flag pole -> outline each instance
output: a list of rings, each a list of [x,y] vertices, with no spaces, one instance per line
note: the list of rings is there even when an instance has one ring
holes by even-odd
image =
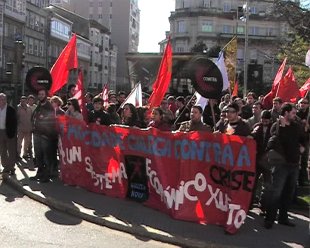
[[[128,95],[124,101],[125,103],[131,95],[141,82],[140,80],[131,91]],[[122,107],[123,103],[122,103],[116,112],[120,112],[119,111],[123,106]]]
[[[224,51],[227,47],[233,40],[237,38],[237,37],[235,34],[232,39],[221,49],[220,53],[224,52]]]
[[[175,126],[177,122],[180,118],[184,112],[185,110],[189,105],[190,102],[191,104],[191,102],[195,96],[196,90],[190,99],[187,103],[182,111],[179,115],[174,122],[173,126],[174,125]]]

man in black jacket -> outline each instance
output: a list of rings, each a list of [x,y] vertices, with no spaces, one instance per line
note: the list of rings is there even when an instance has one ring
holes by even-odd
[[[95,123],[98,125],[104,125],[108,126],[108,125],[112,124],[111,121],[110,115],[103,109],[103,100],[102,98],[97,96],[93,100],[94,110],[90,111],[88,115],[88,119],[89,123]]]
[[[4,93],[0,93],[0,151],[1,163],[4,168],[3,173],[7,173],[10,175],[15,175],[15,170],[14,168],[17,156],[17,145],[16,141],[17,129],[17,116],[16,111],[14,108],[7,104],[7,98]]]
[[[36,162],[38,169],[36,176],[30,179],[39,180],[44,183],[49,181],[52,176],[53,170],[56,166],[55,164],[56,162],[57,147],[55,144],[58,138],[56,128],[56,120],[53,106],[51,104],[47,99],[47,90],[39,90],[38,95],[39,103],[37,107],[34,111],[32,118],[34,138],[34,147]]]
[[[290,103],[284,103],[281,108],[280,119],[275,123],[274,123],[271,129],[271,134],[278,136],[278,142],[274,142],[274,147],[267,145],[267,149],[273,149],[281,153],[285,161],[281,163],[271,165],[272,167],[272,182],[266,208],[265,228],[269,229],[272,228],[273,224],[276,219],[278,208],[279,210],[278,223],[284,225],[292,227],[296,225],[288,220],[288,210],[294,196],[297,180],[298,178],[300,154],[304,152],[304,138],[301,127],[296,121],[296,107]]]

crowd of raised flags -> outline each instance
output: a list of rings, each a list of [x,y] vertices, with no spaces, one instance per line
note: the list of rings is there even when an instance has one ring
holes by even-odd
[[[310,77],[299,90],[295,77],[291,66],[284,75],[287,59],[285,58],[276,75],[270,91],[264,98],[263,103],[264,108],[268,109],[272,107],[272,100],[276,97],[280,97],[283,101],[296,102],[301,97],[305,97],[309,91],[310,85]],[[49,91],[50,96],[56,94],[59,90],[65,86],[68,80],[70,70],[78,68],[78,62],[76,44],[76,34],[74,34],[59,56],[57,60],[51,69],[51,74],[53,81],[52,85]],[[218,67],[222,75],[223,81],[223,92],[230,92],[232,96],[238,96],[238,91],[239,85],[236,79],[236,61],[237,39],[235,36],[221,51],[215,63]],[[170,39],[169,38],[164,52],[155,82],[153,83],[152,92],[148,102],[149,110],[159,106],[167,93],[170,84],[172,72],[172,48]],[[141,84],[137,83],[121,107],[126,103],[131,103],[136,106],[142,106],[142,95]],[[86,116],[85,102],[83,98],[84,92],[82,71],[79,71],[75,97],[79,100],[80,106],[84,116]],[[108,86],[105,84],[100,95],[103,99],[105,108],[109,105],[108,95]],[[195,95],[197,100],[196,104],[200,104],[203,108],[207,105],[208,101],[196,91]],[[305,64],[310,67],[310,49],[306,55]]]

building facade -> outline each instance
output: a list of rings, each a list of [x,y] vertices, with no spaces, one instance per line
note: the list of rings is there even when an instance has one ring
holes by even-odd
[[[169,18],[170,24],[170,34],[174,53],[188,53],[199,42],[203,42],[209,49],[215,46],[224,47],[235,34],[238,38],[237,65],[237,72],[240,76],[241,81],[243,81],[242,77],[245,59],[244,49],[245,43],[245,37],[247,37],[248,46],[247,53],[248,75],[248,91],[254,87],[253,80],[260,84],[264,83],[266,87],[272,82],[277,66],[274,59],[277,51],[274,49],[278,47],[280,39],[285,39],[289,30],[288,24],[273,14],[273,1],[248,1],[248,8],[242,8],[244,4],[244,0],[204,0],[200,1],[192,0],[175,0],[175,10]],[[245,19],[246,14],[242,12],[248,9],[247,19]],[[161,50],[163,50],[164,40],[161,44]],[[259,78],[253,78],[254,76]]]
[[[19,45],[22,45],[22,43],[25,31],[26,13],[26,0],[18,0],[14,1],[0,1],[0,16],[2,24],[1,29],[1,33],[2,39],[0,44],[1,48],[1,58],[0,62],[1,74],[0,78],[2,91],[6,92],[8,96],[13,96],[17,94],[22,91],[22,70],[20,62],[18,58],[20,54],[17,54],[17,51],[21,51]],[[16,99],[13,99],[15,102],[16,104]]]
[[[128,67],[126,59],[126,54],[129,52],[137,52],[139,43],[140,17],[140,11],[138,7],[138,0],[92,0],[88,1],[82,0],[75,0],[70,2],[70,10],[87,18],[92,19],[107,27],[111,33],[110,47],[114,49],[113,51],[109,51],[110,61],[111,66],[116,62],[118,66],[114,67],[108,67],[108,72],[110,76],[110,81],[115,81],[117,90],[123,90],[130,91],[130,86],[128,74]],[[117,51],[117,59],[111,58]],[[113,78],[115,68],[116,68],[116,79]],[[114,83],[110,82],[113,88]],[[103,54],[103,56],[107,56],[107,54]]]
[[[48,1],[44,0],[34,1],[36,0],[27,0],[26,5],[26,16],[25,31],[23,39],[23,42],[25,46],[25,53],[23,75],[24,79],[28,70],[35,66],[41,66],[47,68],[47,40],[49,31],[47,17],[48,17],[47,12],[43,9],[48,6]]]

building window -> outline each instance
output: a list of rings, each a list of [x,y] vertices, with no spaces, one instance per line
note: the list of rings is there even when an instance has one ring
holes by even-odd
[[[203,0],[203,7],[206,8],[211,8],[211,0]]]
[[[176,47],[176,52],[182,53],[183,51],[184,53],[184,47]]]
[[[256,6],[251,6],[250,9],[250,13],[253,14],[257,14],[258,13],[257,8]]]
[[[28,51],[29,54],[33,54],[33,38],[29,38]]]
[[[238,26],[237,31],[238,34],[244,34],[245,32],[245,27],[243,26]]]
[[[223,8],[223,12],[230,12],[231,10],[231,4],[227,2],[224,2]]]
[[[211,21],[204,21],[202,24],[201,30],[203,31],[201,32],[213,32],[213,22]]]
[[[178,21],[177,24],[177,32],[180,33],[185,33],[186,32],[186,28],[185,21]]]
[[[232,32],[232,27],[228,25],[223,25],[223,33],[232,33],[231,30]]]
[[[266,35],[269,36],[274,36],[274,29],[272,28],[267,28],[266,31]]]
[[[252,35],[259,35],[259,28],[254,26],[255,27],[250,27],[249,34]]]

